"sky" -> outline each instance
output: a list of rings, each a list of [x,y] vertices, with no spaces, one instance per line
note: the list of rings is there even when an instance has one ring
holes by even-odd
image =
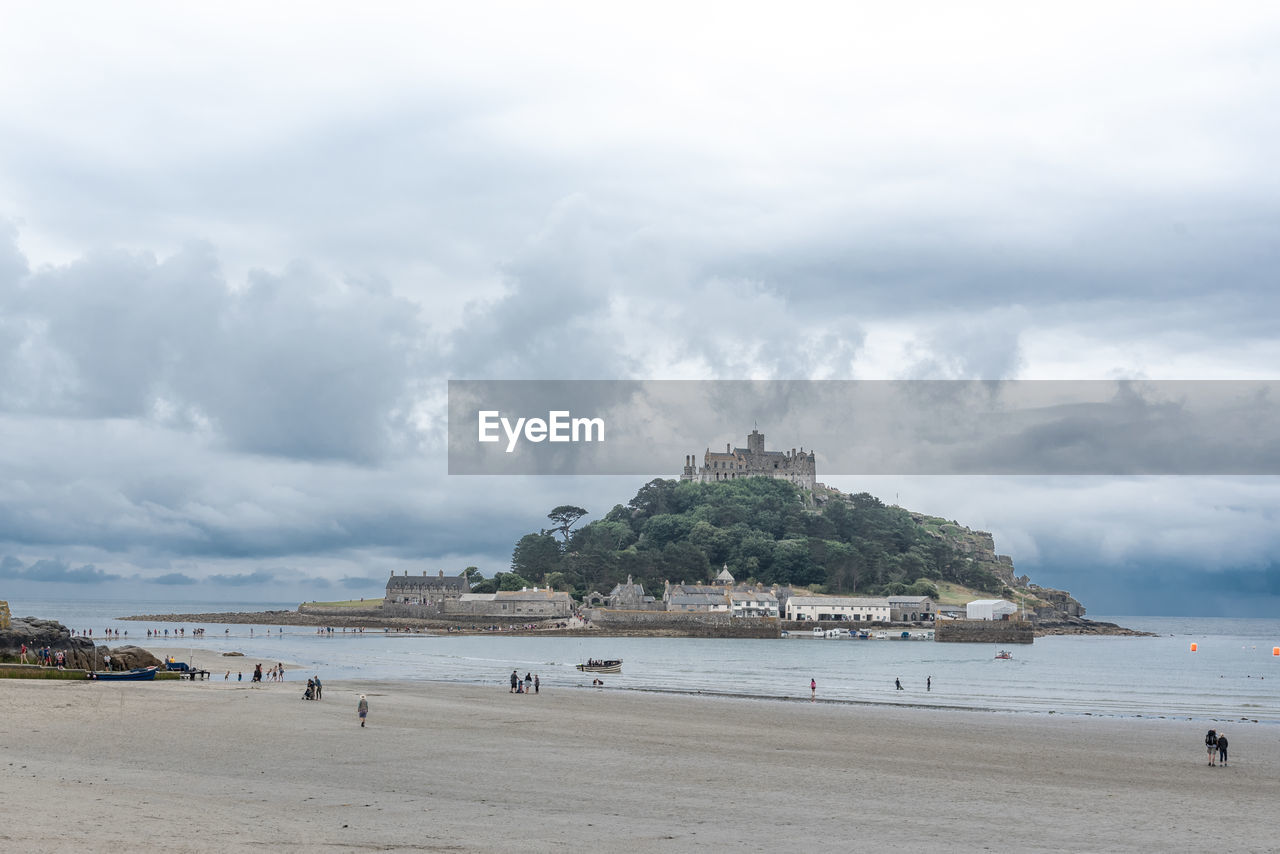
[[[506,570],[514,542],[563,502],[600,514],[630,498],[647,477],[449,477],[444,454],[448,379],[1273,379],[1280,360],[1280,178],[1273,161],[1280,144],[1280,9],[1272,3],[872,4],[360,4],[71,4],[10,7],[0,47],[0,598],[283,601],[378,596],[389,572]],[[1280,599],[1280,485],[1275,477],[876,477],[827,478],[828,483],[984,529],[1036,583],[1071,590],[1095,614],[1271,615]],[[724,424],[717,435],[689,437],[691,450],[744,440],[753,424]],[[652,477],[678,475],[681,458],[653,461]],[[759,426],[777,447],[811,446]]]

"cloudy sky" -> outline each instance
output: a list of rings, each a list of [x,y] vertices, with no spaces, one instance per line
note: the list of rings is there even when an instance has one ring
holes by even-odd
[[[0,33],[0,584],[4,598],[276,600],[377,595],[389,570],[503,570],[515,539],[568,500],[600,513],[630,496],[645,477],[447,477],[444,449],[447,379],[1273,379],[1280,360],[1280,178],[1273,161],[1280,144],[1280,10],[1273,3],[871,4],[364,4],[348,13],[312,4],[142,3],[13,6]],[[829,481],[988,530],[1034,581],[1074,591],[1094,613],[1272,614],[1280,596],[1280,485],[1274,477],[875,477]],[[690,437],[691,449],[743,439],[751,424],[725,424],[718,435]],[[653,475],[676,475],[682,460],[653,460]],[[783,448],[810,444],[760,427]]]

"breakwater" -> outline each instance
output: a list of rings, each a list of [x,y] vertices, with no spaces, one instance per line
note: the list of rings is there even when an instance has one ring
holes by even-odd
[[[939,620],[935,626],[935,638],[937,642],[950,643],[1033,644],[1035,634],[1033,625],[1029,622],[1020,620],[998,621],[972,620]]]

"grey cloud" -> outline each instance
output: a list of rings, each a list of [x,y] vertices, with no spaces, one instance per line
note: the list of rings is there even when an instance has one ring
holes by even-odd
[[[357,590],[381,587],[385,586],[387,581],[386,577],[365,577],[348,576],[341,578],[338,583],[341,587],[351,590]]]
[[[99,584],[121,580],[122,576],[106,572],[90,564],[74,567],[60,560],[50,559],[37,560],[26,566],[19,560],[7,556],[0,564],[0,577],[7,577],[12,579],[39,582],[83,584]]]
[[[147,579],[145,579],[151,583],[163,585],[190,585],[198,583],[198,579],[182,573],[169,573]]]
[[[223,278],[210,248],[195,244],[162,261],[144,255],[115,252],[96,254],[28,276],[7,296],[0,290],[0,318],[23,318],[23,326],[0,322],[0,368],[9,381],[0,391],[0,407],[27,413],[152,420],[185,428],[211,430],[232,449],[302,459],[342,459],[367,463],[417,443],[406,414],[411,408],[413,387],[422,377],[423,330],[415,307],[377,286],[335,282],[298,264],[280,274],[254,273],[248,288],[233,292]]]
[[[215,574],[208,576],[208,581],[214,584],[233,587],[273,583],[276,577],[276,573],[265,570],[256,570],[255,572],[229,575],[225,574]]]

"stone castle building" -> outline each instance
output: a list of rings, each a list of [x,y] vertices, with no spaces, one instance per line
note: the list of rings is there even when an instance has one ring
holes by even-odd
[[[462,595],[470,592],[470,586],[464,575],[446,576],[440,570],[436,576],[428,575],[425,570],[421,576],[410,576],[406,570],[403,575],[391,574],[386,587],[385,602],[403,605],[416,605],[439,608],[447,601],[459,599]]]
[[[813,490],[816,483],[815,453],[793,448],[790,452],[765,450],[763,434],[754,430],[747,436],[747,448],[733,448],[728,444],[724,453],[706,450],[701,467],[696,465],[696,455],[687,455],[680,479],[704,482],[713,482],[748,477],[764,476],[787,480],[802,489]]]

